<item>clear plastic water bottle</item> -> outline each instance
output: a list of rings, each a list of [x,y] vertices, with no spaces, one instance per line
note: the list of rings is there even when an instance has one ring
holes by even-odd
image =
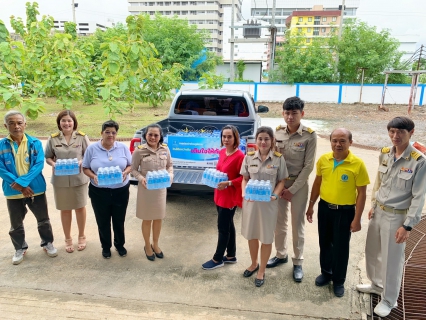
[[[98,184],[100,186],[106,185],[105,184],[105,172],[103,167],[100,167],[97,172]]]
[[[207,184],[207,180],[208,172],[209,169],[205,169],[202,176],[202,184]]]
[[[151,171],[148,171],[146,175],[146,182],[147,188],[148,190],[152,190],[153,179],[153,175]]]
[[[77,157],[76,159],[75,157],[72,161],[72,174],[77,175],[75,174],[79,174],[79,165]]]
[[[267,198],[268,200],[266,201],[270,201],[270,198],[272,194],[272,188],[273,190],[271,183],[271,181],[270,180],[266,180],[267,190]]]
[[[56,176],[60,176],[64,173],[62,172],[63,170],[63,163],[62,159],[58,159],[56,160],[55,169],[55,174]]]
[[[260,200],[258,201],[266,202],[270,200],[270,198],[268,196],[268,187],[266,183],[266,181],[262,180],[260,183],[260,189],[259,187],[260,195]]]
[[[153,185],[152,189],[158,189],[159,181],[160,180],[158,172],[154,171],[153,174]]]
[[[253,183],[253,180],[250,179],[248,182],[247,186],[246,184],[245,195],[245,199],[248,200],[252,200],[252,195],[253,191],[252,187]]]
[[[255,180],[253,184],[253,200],[255,201],[259,201],[260,197],[260,184],[259,180]]]
[[[122,173],[119,167],[120,166],[115,166],[114,169],[114,183],[117,184],[121,183],[122,181]]]

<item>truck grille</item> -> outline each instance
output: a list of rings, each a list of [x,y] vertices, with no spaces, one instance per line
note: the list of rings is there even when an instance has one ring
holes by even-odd
[[[370,300],[372,319],[390,319],[395,320],[399,319],[414,320],[421,320],[426,319],[426,231],[426,216],[423,216],[419,224],[411,231],[409,239],[407,241],[405,252],[405,260],[401,288],[398,300],[398,307],[394,308],[387,317],[381,318],[373,313],[374,307],[380,302],[381,296],[372,293]]]
[[[191,184],[195,184],[197,185],[201,184],[202,176],[204,171],[202,170],[194,170],[182,169],[178,169],[174,168],[174,174],[173,183]]]

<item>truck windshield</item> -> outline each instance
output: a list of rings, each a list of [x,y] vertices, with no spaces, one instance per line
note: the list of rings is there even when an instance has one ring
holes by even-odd
[[[245,99],[241,97],[230,97],[222,96],[224,97],[212,96],[182,96],[178,98],[174,112],[174,114],[200,116],[220,116],[243,117],[249,117],[249,110]]]

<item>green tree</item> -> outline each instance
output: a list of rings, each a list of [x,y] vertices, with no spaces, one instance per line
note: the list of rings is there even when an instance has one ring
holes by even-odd
[[[196,25],[189,25],[187,20],[180,19],[176,16],[169,18],[156,13],[155,19],[150,19],[148,14],[146,17],[145,23],[142,30],[143,38],[146,41],[154,44],[163,65],[167,69],[171,68],[173,64],[178,63],[184,67],[184,80],[195,80],[197,76],[196,72],[193,68],[193,63],[202,57],[205,44],[210,35],[206,29],[197,30]]]
[[[215,73],[211,72],[207,72],[202,75],[199,80],[198,85],[200,89],[220,89],[222,88],[225,81],[225,77],[222,75],[216,75]]]
[[[359,71],[360,68],[366,68],[364,82],[367,83],[379,83],[383,82],[385,77],[383,71],[387,70],[398,69],[400,66],[400,60],[402,53],[398,51],[399,43],[396,39],[392,38],[389,30],[384,30],[377,32],[376,27],[370,26],[366,23],[355,19],[344,24],[340,41],[336,35],[332,36],[329,43],[334,52],[338,52],[339,58],[337,69],[336,81],[344,83],[356,83],[360,82],[361,73]],[[406,83],[404,75],[393,74],[389,76],[389,83],[401,82]]]
[[[0,43],[3,42],[4,42],[8,39],[9,35],[9,33],[3,21],[1,19],[0,22]]]
[[[243,60],[238,60],[236,64],[237,71],[238,75],[238,77],[237,81],[243,81],[243,74],[246,68],[245,64]]]
[[[297,82],[299,83],[318,82],[316,83],[332,82],[333,74],[333,56],[328,46],[327,39],[321,38],[313,38],[311,44],[306,44],[306,38],[300,33],[292,36],[288,31],[285,43],[281,47],[276,50],[276,60],[277,68],[270,76],[272,81],[278,81],[292,84]]]

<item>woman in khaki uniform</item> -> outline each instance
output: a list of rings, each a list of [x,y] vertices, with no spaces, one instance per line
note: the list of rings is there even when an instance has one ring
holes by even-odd
[[[158,124],[148,125],[145,131],[143,137],[147,144],[140,145],[134,152],[132,156],[132,175],[139,181],[138,188],[136,212],[136,216],[142,220],[142,233],[145,243],[144,250],[148,260],[153,261],[157,258],[163,258],[163,254],[158,244],[162,223],[166,213],[166,188],[151,190],[147,190],[146,179],[146,175],[148,171],[162,170],[166,169],[173,180],[173,167],[170,152],[167,146],[163,143],[163,133],[161,128]],[[153,243],[150,242],[151,228]]]
[[[281,193],[284,187],[285,180],[288,176],[287,170],[284,158],[280,153],[272,151],[275,145],[272,127],[259,127],[256,133],[256,143],[258,150],[255,152],[249,152],[244,159],[240,172],[243,177],[242,186],[242,194],[244,199],[246,185],[250,179],[257,180],[269,180],[273,188],[270,202],[262,202],[243,200],[242,227],[242,234],[248,241],[249,248],[252,264],[244,272],[244,277],[249,277],[256,271],[258,271],[255,281],[255,285],[259,287],[263,285],[265,280],[265,269],[272,249],[272,245],[274,238],[274,231],[277,223],[278,207],[277,195]],[[258,264],[259,242],[261,243],[260,252],[260,265]]]
[[[58,128],[60,131],[51,135],[46,143],[45,156],[47,164],[52,165],[52,175],[51,182],[53,186],[56,207],[61,213],[61,219],[65,237],[66,249],[67,253],[72,253],[74,250],[71,234],[72,210],[75,210],[78,228],[79,229],[77,250],[81,251],[85,249],[86,245],[85,227],[86,219],[87,189],[89,179],[81,170],[78,175],[58,176],[54,174],[55,165],[57,159],[68,159],[77,158],[80,166],[85,152],[90,143],[88,137],[82,132],[77,130],[78,123],[73,111],[64,110],[59,113],[56,120]]]

